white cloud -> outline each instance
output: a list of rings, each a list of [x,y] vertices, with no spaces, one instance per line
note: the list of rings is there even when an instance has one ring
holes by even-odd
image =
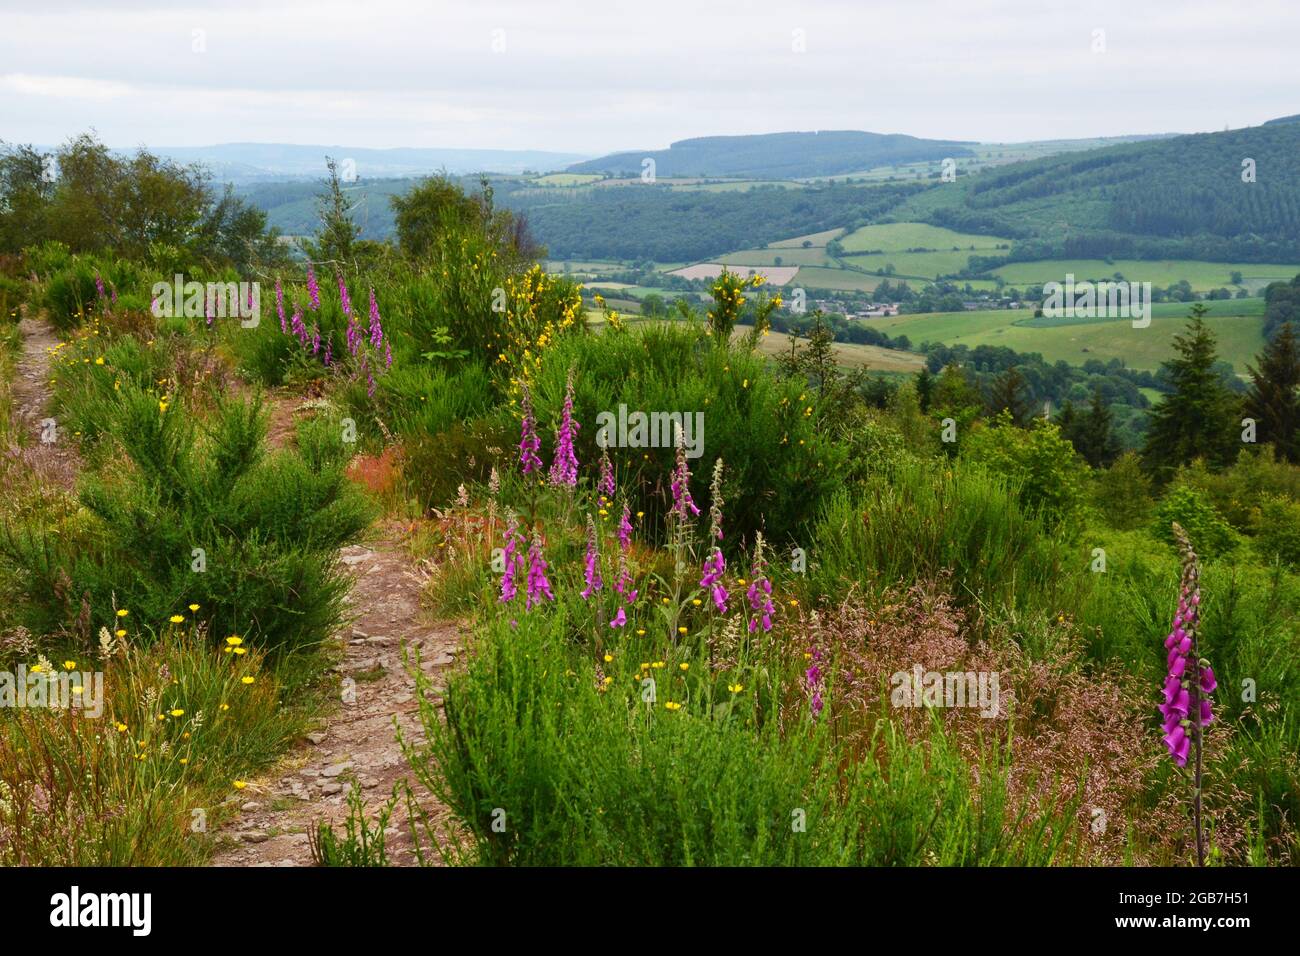
[[[189,0],[179,7],[148,0],[9,0],[1,46],[0,138],[55,143],[92,125],[112,145],[193,145],[236,140],[423,146],[524,147],[589,152],[658,147],[687,136],[797,129],[848,128],[994,141],[1237,127],[1295,111],[1300,9],[1288,0],[1266,0],[1233,8],[1206,0],[1100,0],[1046,4],[1033,0],[972,3],[953,0],[764,0],[723,4],[681,0],[608,0],[604,3],[382,0],[344,2]],[[1106,30],[1106,53],[1091,53],[1092,30]],[[794,29],[804,30],[806,53],[791,48]],[[493,53],[493,30],[504,30],[505,51]],[[194,52],[194,30],[203,31],[202,52]]]

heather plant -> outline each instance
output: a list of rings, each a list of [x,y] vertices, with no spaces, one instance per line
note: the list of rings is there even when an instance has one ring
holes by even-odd
[[[1060,828],[1013,827],[1019,811],[1005,796],[1003,767],[986,762],[979,785],[940,729],[915,746],[884,721],[872,746],[847,767],[840,764],[828,724],[790,715],[783,729],[784,688],[802,681],[802,669],[773,661],[744,675],[710,672],[706,660],[672,651],[663,662],[631,632],[626,643],[595,654],[568,639],[572,627],[587,616],[570,601],[562,601],[551,613],[498,621],[482,628],[466,672],[456,674],[440,695],[417,673],[429,753],[407,747],[418,780],[454,809],[472,844],[472,861],[502,865],[951,865],[1046,862],[1067,856],[1068,835]]]

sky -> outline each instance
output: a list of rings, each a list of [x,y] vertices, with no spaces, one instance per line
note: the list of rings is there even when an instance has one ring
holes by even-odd
[[[849,129],[992,142],[1238,128],[1300,111],[1300,4],[1293,0],[1091,0],[964,0],[690,0],[604,0],[600,2],[363,0],[158,2],[149,0],[0,0],[0,141],[54,145],[92,127],[110,147],[198,146],[226,142],[272,142],[328,145],[540,149],[598,155],[619,150],[655,149],[692,136],[826,129]]]

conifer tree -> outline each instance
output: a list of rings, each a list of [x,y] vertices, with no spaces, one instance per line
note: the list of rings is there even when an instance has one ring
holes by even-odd
[[[1300,351],[1291,323],[1286,322],[1282,326],[1257,359],[1258,368],[1249,368],[1252,384],[1245,400],[1244,416],[1256,420],[1256,441],[1272,443],[1275,457],[1294,463],[1300,462],[1300,402],[1296,390],[1300,385]]]
[[[1232,462],[1239,445],[1238,400],[1224,385],[1214,367],[1217,360],[1215,335],[1204,323],[1205,307],[1198,303],[1193,306],[1189,323],[1185,331],[1174,338],[1175,357],[1163,363],[1165,376],[1173,389],[1152,412],[1143,453],[1144,464],[1159,481],[1168,480],[1177,468],[1200,458],[1217,467]]]
[[[1004,410],[1009,413],[1013,422],[1019,427],[1026,427],[1030,417],[1030,406],[1025,394],[1027,383],[1018,366],[1012,366],[995,379],[990,389],[987,405],[990,416],[994,416]]]
[[[1080,416],[1068,402],[1068,414],[1064,410],[1057,421],[1063,435],[1070,440],[1080,455],[1094,468],[1108,467],[1119,455],[1119,443],[1112,431],[1112,415],[1099,390],[1094,388],[1088,409]]]

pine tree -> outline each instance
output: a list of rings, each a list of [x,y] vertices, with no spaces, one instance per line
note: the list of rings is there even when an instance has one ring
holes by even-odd
[[[1256,420],[1257,441],[1272,443],[1275,457],[1294,463],[1300,462],[1300,403],[1296,391],[1300,384],[1300,345],[1297,341],[1291,323],[1283,324],[1258,358],[1258,369],[1249,368],[1252,384],[1245,400],[1244,416]]]
[[[1143,454],[1146,467],[1161,481],[1167,480],[1177,468],[1201,457],[1213,465],[1226,465],[1234,458],[1238,443],[1236,415],[1238,404],[1236,397],[1225,387],[1214,367],[1217,360],[1215,336],[1202,320],[1207,308],[1198,303],[1193,306],[1187,330],[1173,338],[1176,357],[1163,363],[1163,371],[1173,390],[1152,412]]]
[[[1030,417],[1030,405],[1024,394],[1026,382],[1018,366],[1012,366],[996,379],[991,386],[987,406],[988,412],[992,416],[1004,410],[1009,413],[1013,422],[1020,427],[1025,427]]]
[[[351,207],[343,192],[336,161],[330,157],[326,157],[328,176],[325,182],[328,191],[317,198],[317,208],[320,219],[320,225],[314,240],[303,240],[302,245],[309,258],[318,262],[349,262],[352,257],[354,244],[360,235],[360,227],[351,219]]]
[[[1119,455],[1119,444],[1112,430],[1112,415],[1099,390],[1094,388],[1088,410],[1076,419],[1073,433],[1065,433],[1077,450],[1093,468],[1108,467]]]
[[[935,380],[928,367],[924,365],[916,377],[916,393],[920,409],[923,413],[928,412],[931,402],[935,385]]]

